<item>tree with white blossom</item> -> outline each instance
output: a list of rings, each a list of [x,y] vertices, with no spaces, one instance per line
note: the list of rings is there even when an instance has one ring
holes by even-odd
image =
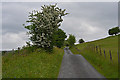
[[[52,36],[57,29],[58,31],[58,27],[62,24],[60,23],[64,20],[61,18],[69,13],[64,12],[67,10],[65,9],[63,9],[63,10],[57,7],[57,4],[53,5],[47,5],[41,6],[41,11],[37,11],[35,10],[29,13],[31,15],[27,16],[29,17],[29,20],[25,21],[30,25],[24,25],[26,29],[30,30],[28,32],[28,33],[30,36],[30,40],[32,41],[33,45],[38,45],[36,46],[41,47],[45,49],[49,50],[53,48],[53,44],[52,42],[53,38]]]

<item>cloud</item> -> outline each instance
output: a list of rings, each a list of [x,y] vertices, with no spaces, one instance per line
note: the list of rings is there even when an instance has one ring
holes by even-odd
[[[55,1],[51,0],[52,1],[48,0],[0,0],[3,2],[118,2],[120,0],[53,0]]]
[[[108,32],[107,34],[108,29],[109,29],[118,25],[118,3],[116,2],[58,2],[58,7],[63,8],[61,9],[66,9],[66,12],[71,13],[62,18],[65,19],[60,27],[62,29],[68,34],[72,34],[76,36],[77,41],[77,43],[79,39],[82,38],[86,41],[90,41],[108,36]],[[22,46],[27,39],[27,36],[20,36],[22,35],[26,35],[22,33],[28,31],[22,26],[28,18],[29,12],[31,12],[33,10],[41,10],[41,6],[44,5],[55,4],[56,2],[49,3],[47,2],[36,2],[28,3],[30,2],[18,3],[11,3],[7,2],[9,3],[3,3],[2,10],[2,32],[3,40],[5,39],[5,41],[3,43],[3,48],[6,49],[10,49],[15,48],[19,46]],[[8,37],[10,38],[7,39],[7,36]],[[8,40],[7,42],[6,39]],[[11,46],[12,44],[12,48]]]
[[[94,2],[96,3],[75,3],[72,5],[72,3],[66,3],[66,5],[63,3],[62,3],[58,5],[63,5],[63,7],[67,9],[67,12],[68,10],[70,14],[66,17],[64,17],[64,22],[62,24],[62,29],[64,29],[67,33],[72,34],[74,34],[76,36],[77,40],[77,42],[79,38],[83,38],[87,41],[91,41],[97,39],[103,38],[104,37],[109,35],[107,33],[109,28],[117,26],[118,22],[117,17],[118,19],[118,14],[117,3],[98,3]],[[71,4],[72,6],[70,6]]]
[[[9,50],[10,49],[14,49],[18,47],[23,47],[21,46],[25,45],[26,41],[27,41],[27,37],[26,32],[22,32],[18,33],[14,34],[16,33],[7,33],[2,36],[2,48],[3,50],[8,49]]]
[[[66,32],[67,32],[67,36],[68,34],[72,34],[76,36],[77,42],[78,44],[78,40],[81,38],[85,39],[85,41],[92,41],[92,40],[104,37],[107,35],[107,30],[105,29],[91,24],[91,22],[87,22],[82,20],[82,21],[78,18],[74,18],[70,17],[68,18],[64,21],[62,25],[65,25],[61,27],[63,28],[62,29]],[[73,21],[70,23],[69,22],[69,21]],[[65,24],[65,23],[69,23],[69,24]]]
[[[36,3],[31,3],[27,2],[29,3],[3,3],[2,10],[2,25],[3,27],[2,28],[3,32],[2,33],[4,34],[8,32],[11,32],[18,33],[22,31],[23,31],[27,30],[21,25],[24,24],[26,23],[26,20],[28,20],[29,12],[32,12],[34,10],[40,10],[42,5],[45,4],[34,2]],[[49,3],[44,3],[47,4],[51,4]]]

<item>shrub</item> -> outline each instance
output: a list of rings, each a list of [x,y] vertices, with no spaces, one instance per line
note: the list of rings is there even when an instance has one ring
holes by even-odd
[[[58,29],[53,35],[53,45],[54,45],[60,48],[63,46],[66,36],[67,37],[65,32],[61,29]]]
[[[83,39],[79,39],[79,43],[84,43],[85,41]]]
[[[71,34],[70,33],[68,40],[67,40],[69,44],[70,47],[73,46],[76,41],[75,36]]]

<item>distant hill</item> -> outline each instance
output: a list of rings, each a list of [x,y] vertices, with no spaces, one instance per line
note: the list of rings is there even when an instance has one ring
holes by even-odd
[[[78,44],[75,46],[79,49],[82,49],[86,47],[88,47],[86,46],[92,44],[96,46],[100,46],[102,48],[100,49],[105,49],[107,51],[111,50],[112,52],[113,53],[117,53],[118,49],[118,36],[120,37],[120,35],[115,36],[111,36],[101,39],[93,41],[80,44]],[[115,54],[113,54],[113,55],[114,55]]]

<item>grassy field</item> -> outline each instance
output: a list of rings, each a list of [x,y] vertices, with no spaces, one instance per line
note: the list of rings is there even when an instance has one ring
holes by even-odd
[[[0,52],[0,79],[2,79],[2,54]]]
[[[41,49],[37,49],[33,52],[25,54],[20,53],[18,54],[13,54],[15,55],[9,54],[2,57],[2,77],[5,78],[57,78],[59,73],[59,71],[61,64],[64,52],[63,49],[57,48],[56,47],[54,48],[52,53],[46,52],[45,51]]]
[[[118,36],[112,36],[110,37],[109,37],[102,39],[90,42],[88,42],[80,44],[74,46],[80,50],[81,51],[77,51],[74,47],[70,49],[72,50],[71,51],[75,54],[82,54],[87,60],[89,62],[95,67],[98,72],[99,72],[107,78],[117,78],[118,76],[118,53],[117,55],[118,47]],[[100,50],[98,47],[98,54],[94,47],[95,46],[97,46],[101,48],[101,51],[102,55],[100,55]],[[112,62],[110,59],[109,50],[111,50],[112,60]],[[103,52],[103,50],[104,50],[105,50],[106,55],[106,59]]]

